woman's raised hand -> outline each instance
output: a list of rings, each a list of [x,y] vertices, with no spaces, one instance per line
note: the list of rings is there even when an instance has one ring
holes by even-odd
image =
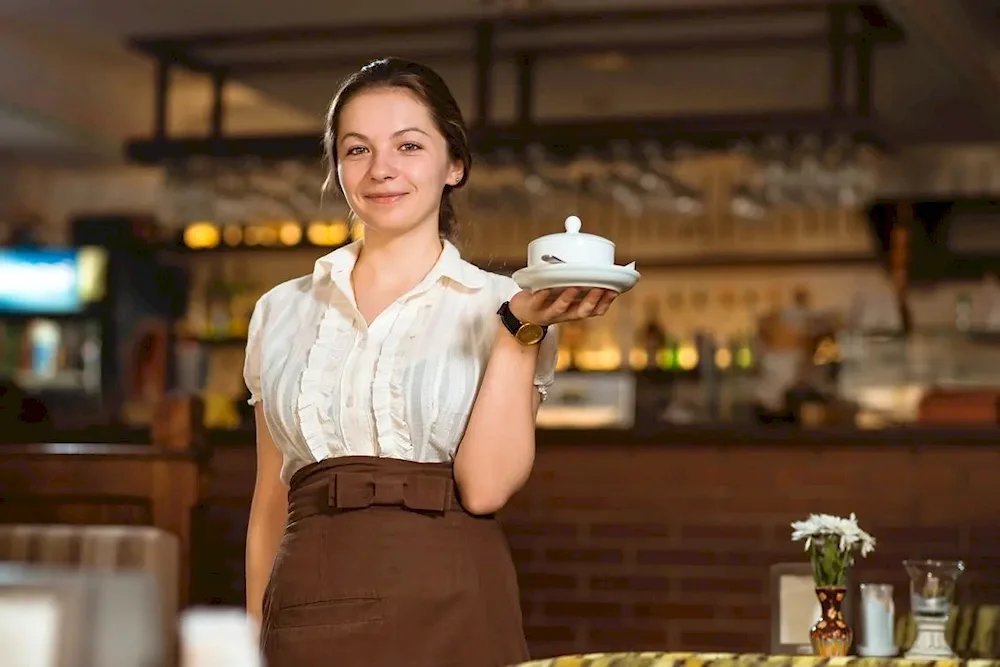
[[[596,288],[568,288],[554,294],[552,290],[541,290],[534,292],[523,290],[515,295],[510,302],[510,311],[522,322],[536,324],[544,326],[604,315],[618,296],[617,292]]]

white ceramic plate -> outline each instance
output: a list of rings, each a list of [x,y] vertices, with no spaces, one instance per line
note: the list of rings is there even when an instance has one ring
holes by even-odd
[[[598,266],[575,264],[548,264],[529,267],[516,271],[512,277],[521,288],[535,291],[545,289],[562,289],[575,287],[608,289],[620,293],[626,292],[636,284],[640,277],[639,272],[631,268],[622,266]]]

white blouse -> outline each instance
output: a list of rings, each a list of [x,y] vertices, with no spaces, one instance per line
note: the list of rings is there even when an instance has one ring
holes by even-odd
[[[462,438],[487,365],[499,320],[497,308],[520,290],[511,278],[487,272],[461,259],[458,250],[447,241],[435,266],[418,285],[394,302],[368,326],[356,306],[351,277],[362,240],[319,258],[312,274],[280,284],[259,299],[250,322],[244,376],[253,404],[262,401],[264,415],[272,438],[283,455],[282,478],[286,483],[296,471],[311,463],[336,456],[367,455],[427,462],[451,462]],[[553,381],[557,350],[557,333],[553,327],[542,343],[534,382],[543,396]]]

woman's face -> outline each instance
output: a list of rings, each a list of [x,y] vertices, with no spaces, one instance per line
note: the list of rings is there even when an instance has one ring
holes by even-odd
[[[397,88],[371,90],[360,94],[347,103],[340,113],[337,142],[338,178],[351,209],[373,232],[396,235],[427,225],[437,229],[441,195],[446,184],[456,185],[462,177],[462,162],[451,160],[445,138],[438,130],[427,107],[411,92]]]

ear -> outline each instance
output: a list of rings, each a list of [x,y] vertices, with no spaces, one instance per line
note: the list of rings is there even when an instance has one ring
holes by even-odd
[[[453,187],[460,183],[464,175],[464,167],[461,161],[454,161],[451,165],[446,182],[449,185]]]

